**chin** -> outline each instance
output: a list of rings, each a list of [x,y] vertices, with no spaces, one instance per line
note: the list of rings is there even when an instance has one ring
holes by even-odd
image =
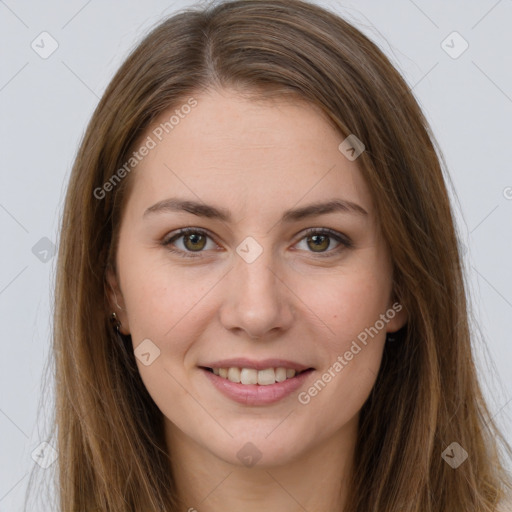
[[[246,428],[243,435],[234,435],[233,438],[219,440],[213,444],[211,438],[202,441],[211,453],[228,464],[243,467],[264,469],[286,465],[299,457],[304,445],[303,436],[291,434],[288,428],[284,428],[280,433],[262,433],[260,428],[252,434],[250,428]],[[270,428],[268,432],[273,432]]]

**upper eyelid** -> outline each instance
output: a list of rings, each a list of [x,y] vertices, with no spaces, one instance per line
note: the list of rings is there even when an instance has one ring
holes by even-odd
[[[189,228],[183,228],[179,229],[174,232],[172,232],[164,237],[163,240],[164,243],[168,243],[174,239],[178,239],[183,236],[185,236],[190,233],[199,233],[203,234],[207,236],[217,243],[214,235],[204,228],[192,228],[194,227]]]

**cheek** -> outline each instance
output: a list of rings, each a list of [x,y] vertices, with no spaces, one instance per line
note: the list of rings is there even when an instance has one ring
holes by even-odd
[[[357,270],[348,270],[344,272],[333,273],[318,280],[313,288],[309,285],[297,290],[297,294],[303,298],[307,306],[318,315],[328,328],[329,337],[332,338],[333,348],[343,348],[344,343],[355,338],[362,332],[374,325],[381,315],[385,313],[388,306],[389,297],[391,290],[391,279],[388,269],[368,266]]]
[[[187,356],[194,340],[199,338],[205,317],[207,314],[205,296],[216,281],[211,276],[200,279],[191,279],[190,273],[175,265],[173,266],[151,256],[151,250],[144,253],[133,253],[125,259],[123,295],[129,315],[130,332],[136,356],[143,353],[140,347],[145,346],[144,353],[150,353],[150,364],[144,364],[144,357],[135,357],[140,376],[148,392],[161,411],[174,422],[179,422],[176,414],[176,410],[187,411],[188,418],[198,414],[184,384],[187,380]]]
[[[150,250],[142,249],[137,252],[133,252],[124,260],[124,281],[123,294],[129,315],[129,323],[133,341],[150,338],[163,343],[170,338],[181,339],[180,330],[196,325],[197,319],[205,313],[203,304],[209,291],[220,279],[214,272],[203,272],[171,263],[164,258],[160,249]]]
[[[380,267],[374,262],[358,269],[330,276],[323,288],[316,286],[307,295],[307,303],[318,315],[328,328],[318,346],[323,353],[323,364],[318,377],[321,381],[311,392],[312,401],[318,394],[318,402],[342,400],[346,407],[339,409],[329,409],[333,415],[355,413],[362,405],[373,385],[380,366],[386,333],[386,326],[392,316],[387,316],[388,301],[391,288],[391,278],[389,269]]]
[[[375,325],[383,311],[380,307],[380,301],[371,302],[367,300],[361,303],[355,301],[337,311],[332,311],[330,327],[336,335],[324,338],[322,346],[324,354],[322,366],[318,370],[315,377],[298,397],[302,422],[309,424],[311,417],[321,417],[322,421],[313,426],[312,437],[328,435],[348,424],[356,417],[367,399],[374,385],[380,368],[385,341],[385,329],[376,329]],[[347,296],[348,300],[355,297]]]

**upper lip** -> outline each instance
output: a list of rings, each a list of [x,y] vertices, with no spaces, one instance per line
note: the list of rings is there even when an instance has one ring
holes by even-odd
[[[246,368],[261,370],[272,368],[279,368],[279,367],[301,371],[312,368],[311,366],[300,364],[300,363],[282,359],[266,359],[258,361],[240,357],[242,358],[233,358],[220,360],[202,365],[199,366],[210,368],[233,368],[231,367]]]

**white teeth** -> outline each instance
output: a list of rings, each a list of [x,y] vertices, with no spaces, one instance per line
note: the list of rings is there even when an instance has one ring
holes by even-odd
[[[240,382],[243,384],[257,384],[258,380],[258,371],[254,369],[250,369],[244,368],[240,370]]]
[[[269,368],[262,370],[247,368],[229,367],[231,368],[213,368],[213,373],[232,382],[237,383],[253,385],[257,384],[262,385],[270,385],[278,382],[282,382],[290,378],[292,378],[297,374],[296,370],[281,367],[275,368]]]
[[[241,379],[241,373],[240,369],[235,367],[232,367],[228,369],[227,377],[231,382],[240,383]]]
[[[286,376],[287,378],[291,378],[295,376],[296,371],[293,369],[286,369]]]
[[[267,369],[258,371],[257,376],[257,380],[259,385],[267,385],[274,384],[276,381],[275,376],[275,372],[273,368],[269,368],[271,369]]]
[[[286,369],[281,367],[275,369],[275,378],[276,382],[281,382],[285,380],[286,380],[287,375],[286,374]]]

